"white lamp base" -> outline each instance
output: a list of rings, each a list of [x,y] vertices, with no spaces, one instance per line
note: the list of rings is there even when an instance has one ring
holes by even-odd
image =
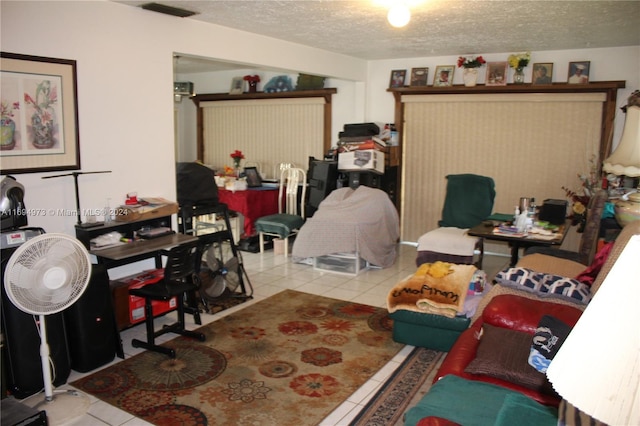
[[[61,391],[54,391],[53,401],[42,401],[35,405],[34,408],[45,411],[47,416],[49,426],[69,426],[74,424],[86,414],[91,404],[89,397],[83,393],[73,390],[65,390]]]

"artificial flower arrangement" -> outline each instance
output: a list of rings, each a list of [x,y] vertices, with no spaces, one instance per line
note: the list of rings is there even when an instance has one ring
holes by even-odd
[[[480,67],[486,63],[485,59],[481,56],[474,57],[470,56],[468,57],[459,57],[458,60],[457,65],[458,67],[469,68],[476,68]]]
[[[241,160],[245,158],[244,154],[240,150],[236,150],[230,154],[230,156],[233,160],[235,168],[239,168]]]
[[[591,198],[597,190],[600,183],[595,154],[589,160],[590,166],[590,170],[588,174],[577,174],[577,175],[581,182],[581,189],[578,190],[581,194],[563,186],[562,188],[572,203],[571,212],[572,225],[580,225],[578,231],[578,232],[582,232],[584,228],[586,220],[586,207],[589,203]]]
[[[509,66],[512,68],[523,68],[527,66],[531,59],[529,51],[524,53],[514,54],[509,55],[508,60]]]
[[[247,75],[243,77],[244,80],[249,82],[252,83],[257,83],[261,81],[260,76],[258,75]]]

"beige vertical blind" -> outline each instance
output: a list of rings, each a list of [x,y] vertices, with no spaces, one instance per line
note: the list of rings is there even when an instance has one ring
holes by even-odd
[[[577,191],[581,185],[577,174],[587,174],[590,170],[590,161],[599,152],[604,94],[597,93],[573,94],[536,94],[415,95],[402,97],[405,107],[404,137],[403,141],[402,240],[415,242],[424,233],[437,227],[445,197],[446,181],[445,176],[449,174],[472,173],[493,177],[497,186],[494,212],[511,213],[521,197],[534,197],[539,205],[546,198],[565,199],[564,186]]]
[[[324,111],[325,99],[317,98],[295,98],[252,100],[238,100],[207,102],[200,103],[203,113],[203,161],[217,170],[234,165],[229,155],[235,150],[241,150],[246,157],[242,164],[246,162],[256,162],[260,164],[262,174],[273,177],[275,167],[280,163],[292,163],[306,170],[310,156],[323,158]]]

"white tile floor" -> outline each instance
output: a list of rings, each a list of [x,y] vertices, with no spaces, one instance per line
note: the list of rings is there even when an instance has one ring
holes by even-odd
[[[415,272],[415,264],[416,250],[414,246],[400,244],[398,258],[393,266],[385,269],[368,269],[361,272],[355,277],[316,271],[309,265],[292,263],[291,259],[268,251],[263,254],[242,252],[243,262],[254,289],[253,299],[236,307],[214,315],[202,314],[202,324],[211,322],[286,289],[291,289],[338,299],[352,301],[384,308],[387,293],[399,280]],[[413,346],[406,346],[371,379],[321,422],[322,426],[347,425],[358,413],[384,382],[412,350]],[[128,413],[90,396],[91,404],[87,414],[73,425],[92,426],[119,425],[134,426],[148,425],[150,424]],[[145,340],[145,325],[141,324],[121,332],[126,358],[143,350],[131,347],[131,341],[134,337]],[[485,256],[484,268],[489,276],[508,263],[508,257]],[[80,374],[73,370],[68,380],[69,383],[93,372]],[[172,339],[174,335],[168,334],[158,339],[159,342]],[[43,395],[37,395],[24,402],[40,401]],[[188,315],[189,328],[196,328],[192,321],[192,317]],[[173,319],[170,314],[162,319],[170,323]],[[121,358],[116,358],[113,363],[120,362]],[[158,327],[160,322],[156,320]]]

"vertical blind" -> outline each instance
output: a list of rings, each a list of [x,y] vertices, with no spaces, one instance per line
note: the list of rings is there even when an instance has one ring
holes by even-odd
[[[539,205],[545,198],[566,199],[563,186],[577,191],[580,187],[579,174],[589,174],[592,159],[596,163],[600,142],[604,95],[599,93],[571,94],[535,94],[414,95],[401,97],[405,107],[404,120],[401,233],[402,241],[415,242],[422,234],[437,227],[444,202],[447,174],[471,173],[493,177],[496,185],[494,212],[511,213],[521,197],[534,197]]]
[[[203,162],[218,171],[226,165],[232,166],[231,152],[241,150],[245,156],[243,163],[259,163],[261,173],[270,178],[274,177],[274,169],[280,163],[292,163],[306,170],[310,155],[321,159],[323,155],[324,114],[325,99],[317,97],[313,98],[294,98],[254,100],[237,100],[206,102],[199,103],[203,113]]]

